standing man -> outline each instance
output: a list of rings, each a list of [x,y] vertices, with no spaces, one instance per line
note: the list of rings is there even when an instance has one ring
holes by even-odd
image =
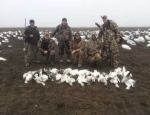
[[[68,19],[64,18],[62,19],[62,23],[56,27],[56,28],[51,35],[51,37],[54,37],[56,34],[57,32],[57,37],[59,44],[58,42],[59,52],[59,62],[62,63],[63,61],[63,59],[64,51],[67,55],[67,62],[71,62],[70,55],[70,42],[72,38],[72,33],[71,29],[68,25],[67,20]]]
[[[30,24],[25,30],[24,34],[25,36],[25,49],[26,53],[25,58],[25,66],[28,66],[26,67],[30,66],[31,60],[35,61],[33,62],[38,62],[37,60],[38,46],[38,42],[40,38],[39,32],[37,26],[36,28],[34,20],[31,19],[29,22]]]
[[[102,16],[101,17],[103,21],[105,23],[100,27],[99,38],[100,39],[102,40],[103,38],[102,53],[102,58],[105,65],[109,65],[107,64],[114,66],[114,67],[118,67],[119,61],[119,52],[117,44],[119,41],[120,36],[120,32],[118,26],[113,20],[109,20],[106,15]]]

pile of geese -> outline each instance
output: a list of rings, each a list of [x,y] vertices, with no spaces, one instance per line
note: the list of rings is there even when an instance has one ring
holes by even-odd
[[[28,71],[28,72],[23,74],[23,79],[25,80],[24,82],[25,84],[30,82],[31,80],[35,80],[36,82],[42,84],[44,87],[47,80],[56,81],[58,84],[65,83],[69,84],[71,87],[76,82],[80,84],[83,88],[86,85],[90,85],[97,81],[102,83],[106,86],[110,83],[114,84],[115,87],[118,88],[120,83],[124,83],[126,85],[126,89],[128,90],[132,87],[134,87],[134,85],[136,82],[136,81],[132,79],[132,75],[130,71],[127,71],[125,67],[119,67],[111,71],[110,72],[109,74],[104,72],[100,72],[96,70],[95,70],[92,72],[86,69],[81,70],[68,68],[64,69],[59,69],[59,70],[55,68],[49,69],[41,69],[34,71]]]

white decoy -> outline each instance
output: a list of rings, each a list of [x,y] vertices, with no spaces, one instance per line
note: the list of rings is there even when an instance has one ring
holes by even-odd
[[[0,61],[7,61],[7,59],[2,57],[0,57]]]
[[[147,44],[147,47],[150,47],[150,44]]]
[[[129,45],[123,44],[122,43],[122,48],[127,50],[131,50],[131,47],[127,46]]]
[[[7,35],[8,39],[10,36],[11,35]]]
[[[18,37],[18,40],[23,40],[23,37]]]
[[[6,35],[7,33],[8,32],[4,32],[2,33]]]
[[[9,48],[14,47],[12,45],[8,45]]]
[[[2,45],[1,41],[0,44],[1,45]]]
[[[142,42],[137,38],[136,38],[133,40],[137,43],[138,43]]]
[[[137,44],[132,40],[127,40],[127,44],[128,43],[131,45],[135,46]]]
[[[0,38],[4,38],[2,33],[1,35],[0,33]]]
[[[144,37],[140,36],[138,39],[141,41],[139,42],[145,42],[145,41]]]
[[[150,41],[146,41],[148,42],[149,45],[150,43]]]
[[[150,35],[145,35],[145,39],[148,40],[150,40]]]
[[[123,37],[122,38],[127,41],[128,40],[130,39],[130,36],[126,35]]]
[[[83,41],[86,37],[84,36],[80,36]]]
[[[39,36],[42,38],[45,36],[42,34]]]
[[[18,36],[14,35],[12,36],[15,38]]]

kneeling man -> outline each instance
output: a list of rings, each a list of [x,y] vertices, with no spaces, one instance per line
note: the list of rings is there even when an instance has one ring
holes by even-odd
[[[49,38],[51,37],[50,36],[49,33],[45,33],[44,37],[40,40],[38,45],[41,52],[44,57],[45,62],[48,63],[50,62],[51,65],[54,65],[55,51],[55,44],[53,40]]]
[[[75,33],[74,38],[74,40],[73,38],[70,44],[71,53],[73,58],[74,62],[78,63],[78,67],[82,67],[84,56],[84,45],[85,45],[84,41],[82,41],[79,33]]]
[[[96,38],[96,32],[92,32],[92,35],[90,40],[88,40],[90,41],[86,43],[86,58],[87,58],[89,63],[91,64],[89,65],[96,66],[101,66],[102,61],[101,54],[101,44],[100,40]]]

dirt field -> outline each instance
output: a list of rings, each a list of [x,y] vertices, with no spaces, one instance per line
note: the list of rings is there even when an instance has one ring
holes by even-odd
[[[23,47],[23,42],[15,38],[10,38],[10,44],[14,47],[8,48],[8,44],[2,44],[0,47],[0,57],[8,58],[7,62],[0,61],[0,115],[150,115],[150,49],[146,48],[146,43],[141,44],[141,43],[136,46],[133,46],[131,51],[127,51],[121,48],[120,49],[120,56],[121,62],[120,66],[126,66],[128,70],[130,70],[133,75],[133,79],[137,81],[135,88],[131,88],[128,92],[125,88],[125,84],[120,84],[120,89],[115,88],[113,84],[109,84],[108,86],[105,86],[101,83],[95,83],[90,86],[85,86],[83,89],[79,84],[75,83],[73,87],[72,87],[67,84],[56,84],[55,82],[47,81],[45,87],[32,81],[25,85],[22,77],[23,73],[31,70],[35,70],[41,68],[47,68],[51,66],[40,63],[42,64],[32,64],[31,67],[27,68],[24,65],[24,52],[22,51]],[[59,64],[58,61],[54,67],[58,68],[65,68],[69,67],[76,68],[76,66],[72,64],[66,64],[66,62]],[[100,71],[104,71],[106,72],[111,70],[111,67],[95,68],[90,67],[85,64],[82,68],[86,68],[92,70],[96,69]],[[6,31],[11,29],[0,29],[0,31]]]

